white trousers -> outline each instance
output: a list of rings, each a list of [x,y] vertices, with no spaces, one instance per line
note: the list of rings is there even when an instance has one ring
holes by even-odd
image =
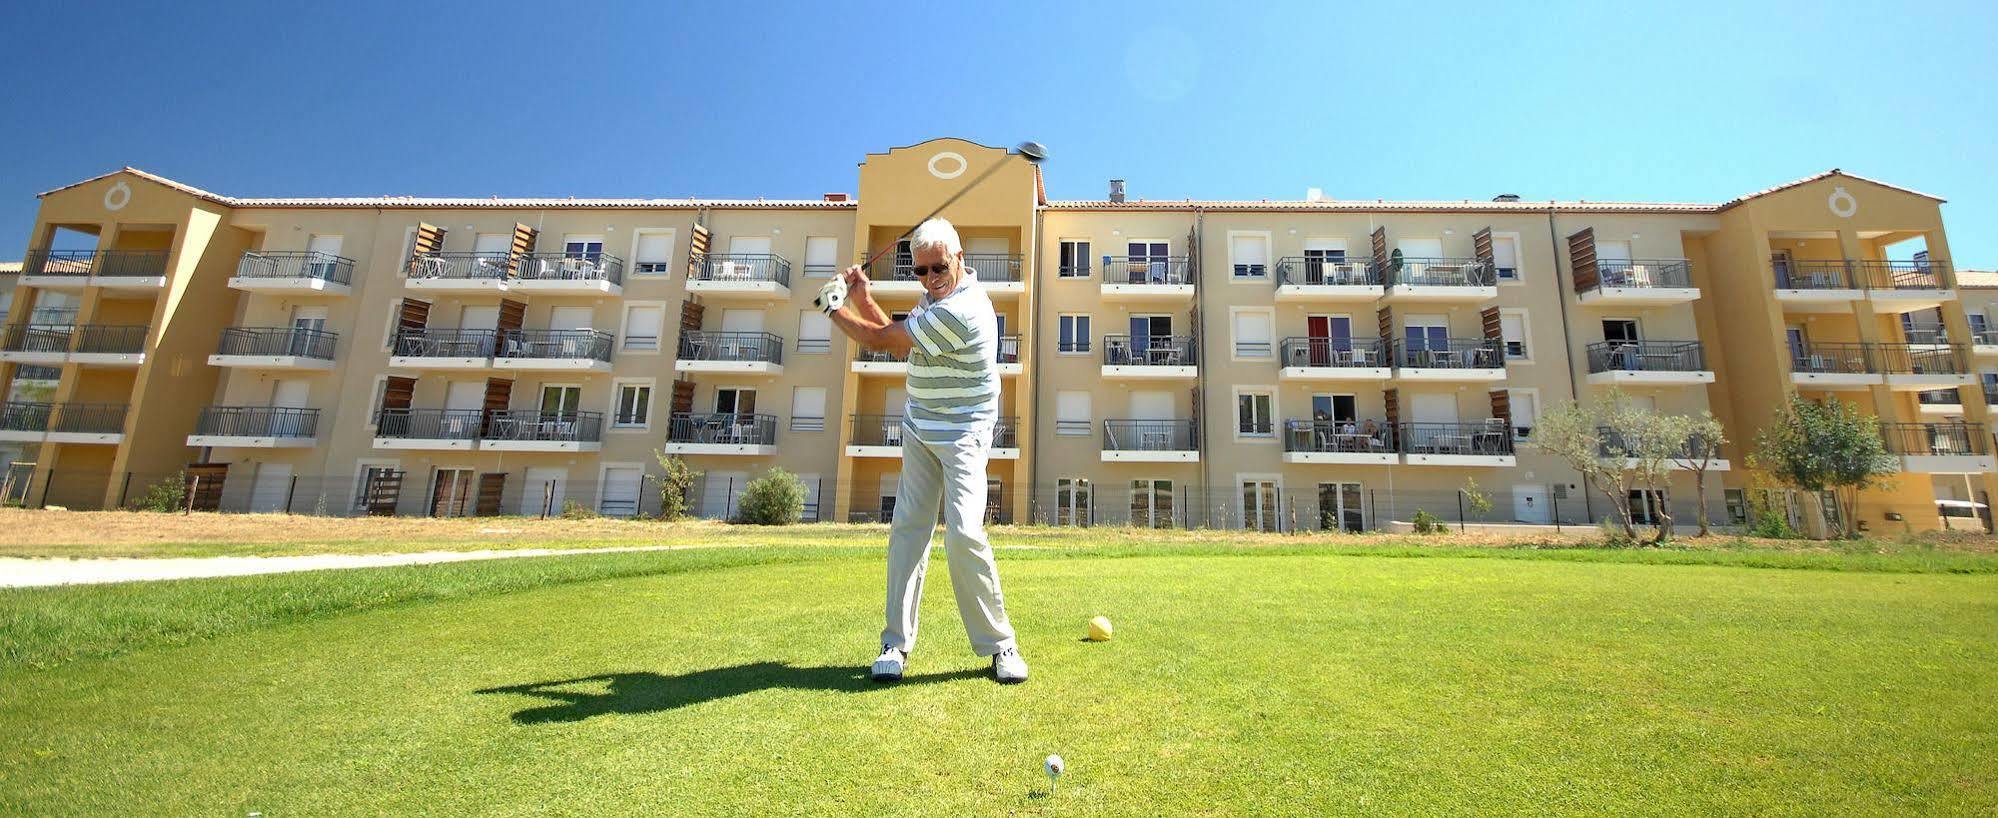
[[[973,649],[982,658],[1014,646],[1014,632],[1006,616],[996,565],[983,525],[988,493],[986,468],[989,455],[990,431],[967,434],[947,443],[925,443],[906,426],[902,442],[902,462],[890,534],[887,563],[886,622],[881,644],[912,652],[916,640],[920,599],[940,505],[944,514],[946,559],[957,604]]]

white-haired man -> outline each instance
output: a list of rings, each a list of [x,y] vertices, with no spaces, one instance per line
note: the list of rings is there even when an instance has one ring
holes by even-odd
[[[915,274],[925,292],[913,312],[903,321],[892,321],[872,297],[866,272],[855,265],[821,291],[820,305],[848,337],[869,348],[908,356],[907,402],[902,419],[902,463],[888,548],[886,615],[881,651],[871,670],[876,681],[899,681],[915,642],[922,585],[940,505],[944,514],[947,562],[958,607],[976,654],[991,658],[995,680],[1004,683],[1024,682],[1029,674],[1005,611],[995,561],[982,524],[987,500],[986,468],[998,414],[1000,382],[996,363],[999,327],[990,298],[964,265],[960,237],[948,221],[934,218],[919,225],[909,239]]]

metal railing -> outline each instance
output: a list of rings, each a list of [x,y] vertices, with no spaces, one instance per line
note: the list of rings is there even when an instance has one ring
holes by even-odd
[[[1286,452],[1320,453],[1395,453],[1392,428],[1383,421],[1373,420],[1308,420],[1294,419],[1285,421],[1284,447]]]
[[[1597,427],[1599,456],[1606,458],[1633,457],[1633,452],[1641,448],[1642,441],[1625,434],[1621,430],[1610,427]],[[1668,456],[1676,460],[1693,460],[1703,458],[1720,458],[1719,449],[1710,438],[1698,434],[1677,442],[1669,451]]]
[[[996,352],[996,362],[1004,364],[1019,363],[1021,335],[1006,335],[1000,337],[998,350]]]
[[[1940,345],[1949,343],[1946,327],[1938,322],[1907,323],[1903,327],[1903,336],[1905,341],[1910,344],[1927,345]]]
[[[439,409],[383,409],[376,416],[376,438],[431,440],[476,440],[481,432],[486,412],[478,409],[457,410]]]
[[[1103,423],[1104,435],[1102,447],[1106,451],[1197,451],[1199,438],[1197,423],[1191,419],[1105,419]]]
[[[1998,327],[1987,328],[1973,331],[1972,343],[1979,346],[1992,345],[1998,345]]]
[[[1812,342],[1792,351],[1792,367],[1794,372],[1824,374],[1866,374],[1874,371],[1872,362],[1871,345],[1851,342],[1834,343],[1830,342]]]
[[[494,252],[439,252],[413,256],[408,263],[406,273],[409,278],[419,280],[504,280],[510,278],[514,269],[513,258],[511,251]]]
[[[991,444],[993,448],[1018,448],[1017,433],[1018,424],[1016,416],[1005,416],[999,418],[993,429],[993,436]]]
[[[708,254],[701,257],[700,268],[695,280],[719,282],[775,282],[789,287],[791,268],[790,262],[782,256],[771,254]]]
[[[118,354],[129,355],[143,353],[149,330],[148,326],[110,325],[84,325],[77,328],[74,352],[82,354]]]
[[[24,258],[21,275],[30,276],[47,276],[160,277],[166,274],[167,250],[65,250],[30,249]]]
[[[906,363],[908,359],[907,353],[897,354],[890,351],[862,347],[857,350],[855,360],[859,362],[876,363]]]
[[[1880,429],[1888,451],[1893,454],[1905,456],[1979,456],[1991,453],[1991,439],[1982,424],[1953,423],[1882,423]]]
[[[678,358],[682,360],[702,361],[782,363],[784,339],[777,335],[765,332],[723,332],[692,331],[681,334],[678,349]]]
[[[1514,432],[1503,419],[1491,419],[1480,423],[1403,423],[1397,431],[1399,451],[1410,454],[1431,454],[1501,456],[1514,454]]]
[[[1590,373],[1600,373],[1612,371],[1682,372],[1706,371],[1703,344],[1696,341],[1608,341],[1588,344],[1585,349]]]
[[[1323,337],[1290,337],[1282,340],[1279,345],[1281,366],[1286,367],[1366,368],[1391,366],[1392,362],[1388,354],[1390,347],[1379,338]]]
[[[582,360],[610,361],[615,340],[611,333],[597,330],[506,330],[501,335],[494,356],[506,358]]]
[[[775,445],[777,422],[775,416],[759,414],[698,413],[674,413],[669,421],[667,442],[683,443],[746,445]]]
[[[116,434],[123,432],[128,405],[120,403],[72,403],[54,403],[53,419],[49,427],[49,432],[62,433]]]
[[[93,275],[100,277],[161,277],[166,275],[168,252],[161,250],[97,250]]]
[[[1775,288],[1794,290],[1825,290],[1854,288],[1849,267],[1843,259],[1796,259],[1777,256],[1770,259]]]
[[[239,260],[236,277],[248,279],[317,279],[339,284],[351,284],[355,262],[351,259],[335,255],[311,251],[247,251]]]
[[[1943,389],[1924,391],[1917,393],[1917,404],[1939,406],[1961,406],[1962,402],[1958,389]]]
[[[1119,284],[1182,285],[1195,283],[1191,274],[1191,267],[1188,256],[1103,256],[1104,284]]]
[[[604,413],[589,411],[550,412],[528,409],[518,410],[497,410],[488,412],[480,437],[485,440],[508,441],[601,442]]]
[[[18,401],[8,401],[0,405],[0,431],[29,432],[47,432],[55,404],[46,402]]]
[[[1277,282],[1281,285],[1332,286],[1377,286],[1382,284],[1381,272],[1367,259],[1326,259],[1299,257],[1282,257],[1277,264]]]
[[[1629,260],[1597,260],[1598,288],[1691,288],[1689,261],[1682,259],[1633,259]]]
[[[313,408],[302,408],[259,406],[210,406],[203,410],[196,423],[195,434],[203,436],[314,438],[320,410]]]
[[[1847,374],[1962,374],[1967,372],[1965,347],[1961,345],[1921,345],[1855,342],[1810,342],[1792,354],[1792,369],[1797,372]]]
[[[498,334],[497,330],[411,328],[399,328],[395,337],[393,356],[398,357],[474,358],[491,357],[495,351]]]
[[[857,414],[850,417],[850,444],[865,446],[899,446],[908,432],[903,426],[903,415],[867,414]]]
[[[1420,341],[1405,339],[1395,339],[1393,346],[1396,367],[1407,368],[1466,369],[1501,369],[1506,362],[1501,342],[1493,339],[1471,338],[1428,339]]]
[[[1194,336],[1182,335],[1158,336],[1104,335],[1104,364],[1118,366],[1197,366],[1197,344]]]
[[[71,348],[76,326],[64,324],[49,325],[20,324],[8,327],[4,341],[0,345],[0,349],[10,352],[41,353],[65,353]]]
[[[21,272],[22,276],[73,277],[88,277],[94,265],[95,251],[79,250],[78,251],[39,249],[29,249],[24,258]]]
[[[982,282],[992,282],[1007,283],[1021,281],[1022,269],[1022,256],[1018,254],[972,254],[968,253],[963,256],[965,265],[974,271],[977,279]]]
[[[1853,279],[1866,289],[1943,289],[1947,287],[1950,262],[1946,260],[1900,261],[1876,260],[1848,260]]]
[[[530,253],[519,255],[516,276],[521,280],[590,282],[603,281],[613,284],[621,284],[624,276],[624,261],[617,257],[603,253],[576,255],[561,253]]]
[[[276,356],[292,356],[328,360],[334,359],[338,333],[326,331],[289,327],[231,327],[224,330],[217,352],[221,355]]]
[[[1493,264],[1474,258],[1448,258],[1404,257],[1390,261],[1383,277],[1386,284],[1420,286],[1496,286],[1496,280]]]

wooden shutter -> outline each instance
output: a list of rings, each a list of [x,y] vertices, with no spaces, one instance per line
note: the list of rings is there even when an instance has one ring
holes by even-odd
[[[364,508],[369,515],[380,516],[389,516],[395,513],[403,480],[406,472],[402,470],[395,470],[380,473],[368,472],[368,484],[363,488]]]
[[[501,497],[504,490],[507,474],[502,473],[482,473],[479,477],[478,492],[475,510],[476,516],[494,516],[501,513]]]
[[[1387,360],[1382,365],[1387,366],[1394,365],[1392,361],[1394,354],[1394,319],[1391,306],[1382,306],[1377,310],[1378,332],[1383,348],[1381,353]]]
[[[380,410],[406,410],[411,407],[416,378],[391,376],[386,379]]]
[[[695,302],[691,297],[682,303],[680,329],[682,333],[699,331],[703,323],[705,308],[703,304]]]
[[[488,378],[483,407],[486,412],[502,412],[508,410],[513,381],[509,379],[495,378]]]
[[[1483,309],[1480,314],[1483,324],[1484,338],[1488,341],[1496,342],[1502,345],[1503,341],[1502,325],[1499,308],[1495,307]]]
[[[1382,275],[1386,275],[1389,259],[1389,254],[1387,244],[1387,239],[1384,227],[1377,227],[1373,232],[1371,238],[1371,247],[1374,265],[1380,270]]]
[[[534,252],[539,232],[534,228],[521,223],[517,223],[513,233],[511,245],[511,253],[508,264],[508,279],[517,277],[521,262],[524,257]]]
[[[228,464],[189,464],[184,471],[184,478],[191,508],[196,511],[218,511],[226,479]]]
[[[404,298],[401,302],[398,323],[398,329],[424,329],[427,325],[428,315],[431,305],[427,302],[414,299]]]
[[[696,223],[692,227],[689,238],[690,253],[689,258],[688,279],[700,279],[705,258],[709,252],[711,237],[710,231],[701,224]]]
[[[444,228],[424,223],[419,223],[411,248],[411,257],[405,260],[405,275],[413,266],[416,258],[442,252],[446,235],[448,231]]]
[[[695,384],[691,380],[674,380],[672,384],[670,410],[671,414],[687,414],[693,412]]]
[[[1492,234],[1489,227],[1485,227],[1474,233],[1473,238],[1475,255],[1478,260],[1488,265],[1495,265],[1495,254],[1493,248]]]
[[[520,330],[524,325],[525,310],[527,305],[523,302],[503,299],[500,303],[496,327],[501,334]]]
[[[1387,432],[1391,448],[1399,450],[1397,443],[1399,433],[1400,417],[1398,395],[1398,389],[1385,389],[1383,393],[1384,412],[1388,428]]]
[[[1573,285],[1577,293],[1588,291],[1598,288],[1600,282],[1593,228],[1585,228],[1568,237]]]
[[[1494,389],[1489,392],[1491,412],[1491,417],[1504,420],[1507,428],[1510,429],[1512,424],[1512,412],[1510,407],[1509,390],[1501,389]]]

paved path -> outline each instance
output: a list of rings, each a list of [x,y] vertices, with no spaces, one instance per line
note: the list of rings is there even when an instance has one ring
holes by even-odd
[[[27,587],[233,576],[320,570],[430,564],[527,557],[655,551],[737,546],[628,546],[575,549],[538,548],[361,555],[337,554],[253,557],[71,559],[67,558],[0,558],[0,587]]]

